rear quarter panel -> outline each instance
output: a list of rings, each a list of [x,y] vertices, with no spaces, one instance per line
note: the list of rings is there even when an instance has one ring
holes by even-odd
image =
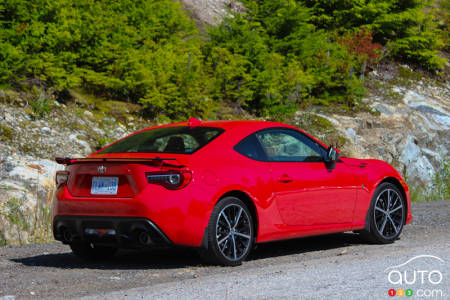
[[[258,230],[264,230],[265,225],[274,222],[279,222],[278,212],[274,215],[265,211],[273,207],[271,202],[272,188],[271,173],[266,162],[261,162],[250,159],[240,154],[233,149],[234,145],[255,130],[253,129],[242,128],[241,130],[237,129],[230,129],[223,133],[223,138],[220,143],[211,143],[207,149],[199,151],[191,163],[195,173],[194,177],[196,181],[195,184],[203,191],[201,199],[197,199],[206,205],[207,211],[205,212],[202,224],[196,223],[204,230],[208,224],[210,215],[216,204],[226,193],[237,191],[244,192],[252,201],[255,206],[256,210],[258,226]],[[191,222],[190,217],[188,214],[187,222]],[[260,220],[264,220],[264,222],[258,222]],[[278,220],[272,220],[273,217]]]

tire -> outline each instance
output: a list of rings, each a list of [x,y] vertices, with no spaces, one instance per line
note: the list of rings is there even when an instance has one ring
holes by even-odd
[[[205,261],[215,264],[230,266],[236,266],[241,265],[251,251],[254,241],[253,219],[246,205],[239,199],[235,197],[225,197],[217,203],[212,212],[208,226],[207,237],[207,249],[201,249],[200,254]]]
[[[394,242],[399,237],[404,225],[406,213],[406,204],[401,192],[394,184],[385,182],[379,185],[374,192],[369,210],[367,215],[366,228],[360,232],[360,235],[367,240],[374,243],[382,244],[386,244]]]
[[[101,260],[109,258],[115,255],[118,249],[113,247],[99,246],[94,245],[96,244],[88,243],[74,243],[69,245],[72,251],[76,256],[85,260]]]

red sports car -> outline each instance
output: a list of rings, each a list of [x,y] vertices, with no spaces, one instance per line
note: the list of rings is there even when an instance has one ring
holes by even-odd
[[[153,127],[136,132],[82,159],[56,158],[57,162],[67,165],[66,170],[56,173],[57,190],[54,205],[53,229],[55,238],[70,246],[76,255],[86,258],[105,257],[114,254],[119,247],[143,248],[159,246],[178,245],[197,247],[204,256],[214,263],[226,265],[239,265],[247,256],[256,243],[354,230],[375,243],[389,243],[398,238],[404,225],[412,220],[408,187],[399,173],[390,165],[382,161],[339,157],[339,151],[332,147],[328,147],[310,135],[292,126],[280,123],[259,121],[202,121],[191,119],[185,122]]]

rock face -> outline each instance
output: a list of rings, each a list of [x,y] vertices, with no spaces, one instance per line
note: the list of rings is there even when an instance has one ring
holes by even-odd
[[[147,122],[139,118],[139,127],[134,125],[126,127],[110,116],[106,121],[103,117],[97,121],[91,111],[86,110],[82,113],[76,114],[74,109],[64,108],[63,104],[56,104],[49,115],[41,118],[34,116],[32,112],[27,111],[27,104],[13,103],[21,100],[17,94],[12,95],[7,99],[5,91],[0,91],[0,246],[6,244],[22,244],[30,242],[39,242],[51,240],[52,236],[50,225],[51,213],[51,207],[55,186],[55,171],[65,168],[54,161],[54,157],[60,156],[83,157],[90,154],[100,146],[99,141],[104,140],[103,144],[116,140],[140,128],[150,126]]]
[[[51,202],[53,197],[54,187],[54,175],[57,170],[63,169],[61,165],[47,159],[38,159],[30,156],[20,157],[16,154],[12,154],[2,159],[0,167],[0,199],[2,199],[0,203],[0,242],[9,244],[45,241],[49,239],[51,232],[49,226],[49,222],[51,215]]]
[[[384,160],[394,165],[413,185],[422,186],[429,190],[433,188],[432,184],[435,175],[449,159],[450,139],[450,91],[448,86],[435,86],[428,83],[419,83],[413,87],[403,87],[395,86],[390,88],[396,95],[394,100],[382,97],[369,97],[364,99],[376,114],[360,113],[354,117],[350,117],[333,114],[325,116],[347,140],[342,149],[346,155],[362,158],[376,158]]]
[[[185,7],[191,11],[193,15],[193,17],[206,24],[218,24],[227,13],[229,10],[240,13],[244,12],[245,8],[239,1],[229,0],[183,0],[181,1],[185,6]]]

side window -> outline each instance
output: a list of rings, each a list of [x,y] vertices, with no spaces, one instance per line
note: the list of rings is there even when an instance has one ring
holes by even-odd
[[[323,161],[320,146],[315,143],[314,141],[300,133],[293,130],[288,130],[278,129],[276,130],[270,130],[257,133],[256,135],[260,141],[270,161],[315,162],[319,162]]]
[[[266,159],[265,155],[262,149],[258,140],[254,134],[253,134],[245,138],[244,139],[234,146],[234,150],[243,155],[249,158],[259,161],[265,161]]]

